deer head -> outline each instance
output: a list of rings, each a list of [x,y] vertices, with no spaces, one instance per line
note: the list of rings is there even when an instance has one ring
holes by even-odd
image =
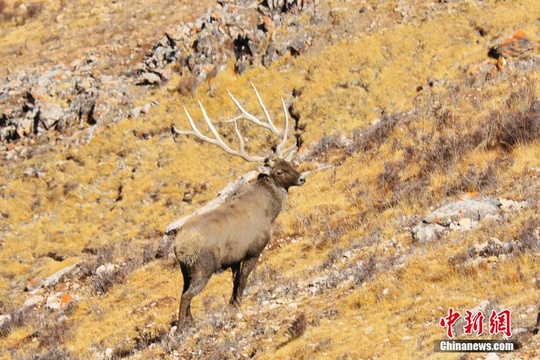
[[[289,187],[294,186],[302,186],[305,182],[306,174],[300,173],[293,168],[290,162],[276,157],[270,157],[265,160],[264,166],[259,167],[260,176],[267,176],[271,177],[276,185],[277,186],[288,191]]]

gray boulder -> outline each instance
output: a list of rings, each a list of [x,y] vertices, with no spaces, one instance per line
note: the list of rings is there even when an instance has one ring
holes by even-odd
[[[496,215],[500,210],[500,203],[498,199],[492,197],[482,196],[474,196],[447,204],[437,209],[425,217],[421,223],[412,228],[413,241],[426,242],[437,240],[446,232],[450,230],[459,230],[466,231],[472,229],[477,222],[489,215]]]
[[[438,224],[444,226],[450,226],[451,223],[456,222],[464,218],[466,218],[477,221],[481,220],[488,215],[495,215],[499,210],[500,203],[497,199],[490,197],[475,197],[463,200],[459,200],[443,206],[439,208],[424,218],[423,222],[429,224]]]

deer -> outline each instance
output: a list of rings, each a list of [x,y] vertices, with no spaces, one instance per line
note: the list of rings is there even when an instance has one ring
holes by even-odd
[[[241,113],[227,122],[233,122],[239,148],[234,149],[223,140],[199,100],[202,116],[213,137],[206,136],[199,130],[189,112],[184,108],[192,130],[179,130],[173,125],[172,130],[175,135],[194,136],[206,143],[213,144],[230,155],[242,158],[246,161],[260,163],[258,177],[243,190],[209,210],[199,212],[174,226],[170,225],[165,232],[176,232],[173,244],[174,253],[180,266],[183,277],[183,288],[178,312],[177,333],[185,330],[193,320],[191,309],[191,300],[202,291],[213,274],[232,269],[233,289],[229,304],[234,307],[239,307],[250,274],[256,266],[262,252],[272,237],[273,224],[285,205],[289,190],[293,186],[305,185],[307,172],[301,173],[293,167],[292,158],[297,149],[296,143],[286,148],[289,130],[288,112],[283,99],[281,98],[285,115],[285,126],[281,131],[275,126],[255,86],[251,83],[264,116],[263,121],[248,112],[232,94],[227,90],[229,96]],[[245,140],[238,127],[238,121],[244,119],[270,132],[280,140],[270,156],[250,156],[245,150]]]

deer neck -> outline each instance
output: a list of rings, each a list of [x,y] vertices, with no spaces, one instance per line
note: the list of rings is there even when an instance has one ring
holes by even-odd
[[[264,202],[265,206],[265,210],[267,214],[270,218],[272,223],[274,221],[281,211],[288,196],[288,192],[284,189],[276,185],[274,181],[271,177],[263,177],[256,181],[255,187],[260,188],[262,193],[266,198]]]

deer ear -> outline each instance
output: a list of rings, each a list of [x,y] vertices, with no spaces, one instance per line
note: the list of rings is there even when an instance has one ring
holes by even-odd
[[[259,174],[261,175],[265,175],[270,176],[271,170],[271,166],[269,166],[265,164],[266,165],[260,165],[259,168]]]
[[[266,166],[272,168],[275,164],[275,160],[278,158],[274,155],[271,156],[265,159],[265,164]]]

